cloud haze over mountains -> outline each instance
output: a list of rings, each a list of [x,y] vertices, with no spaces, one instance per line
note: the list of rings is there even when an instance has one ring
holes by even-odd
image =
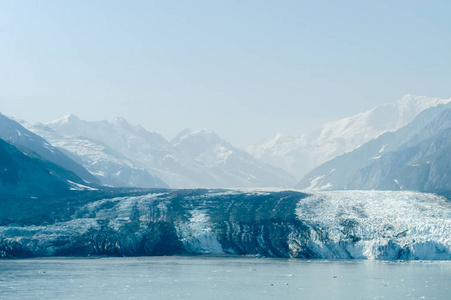
[[[407,95],[396,102],[377,106],[370,110],[344,119],[328,122],[312,133],[297,137],[278,135],[260,144],[248,146],[245,149],[256,157],[268,163],[286,170],[299,180],[309,171],[315,167],[337,156],[350,151],[385,132],[395,131],[411,122],[419,113],[428,108],[450,102],[451,99],[443,99],[420,96]]]
[[[32,124],[21,120],[22,125],[0,114],[0,138],[25,152],[34,153],[36,157],[65,169],[79,178],[78,184],[101,185],[113,187],[174,188],[287,188],[342,189],[407,189],[430,190],[446,188],[447,167],[436,168],[446,163],[449,150],[444,142],[449,131],[446,114],[436,121],[432,112],[444,109],[451,99],[444,99],[407,95],[395,103],[378,106],[370,110],[348,118],[327,123],[314,132],[298,137],[278,136],[263,143],[247,147],[247,152],[234,146],[209,130],[184,130],[170,142],[157,133],[150,132],[138,125],[133,125],[122,118],[106,121],[87,122],[74,115],[68,115],[53,122]],[[430,116],[424,120],[440,124],[435,127],[429,126],[420,138],[424,126],[416,125],[421,115]],[[390,141],[380,142],[390,135]],[[437,156],[441,150],[445,156]],[[337,163],[345,158],[346,163]],[[428,160],[428,169],[423,163]],[[418,173],[414,180],[412,173]]]
[[[234,187],[291,187],[295,181],[287,172],[259,161],[244,151],[237,148],[223,140],[213,132],[204,130],[192,132],[186,130],[170,142],[165,140],[161,135],[147,131],[140,126],[130,124],[122,118],[117,118],[113,121],[85,122],[72,114],[50,123],[27,125],[29,129],[41,135],[70,155],[76,157],[81,164],[105,184],[116,186],[165,187],[169,186],[178,188],[197,187],[229,188]]]
[[[406,126],[394,132],[387,132],[349,152],[335,158],[317,167],[303,178],[297,187],[302,188],[326,190],[348,189],[359,190],[414,190],[431,192],[447,190],[451,189],[450,177],[451,173],[451,103],[439,105],[426,110],[421,113],[411,122]]]

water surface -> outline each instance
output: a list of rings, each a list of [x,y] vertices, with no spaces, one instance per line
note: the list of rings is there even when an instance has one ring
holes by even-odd
[[[11,260],[0,260],[0,299],[244,299],[451,299],[451,261],[419,261],[399,262],[369,261],[307,261],[292,259],[277,259],[238,257],[220,257],[198,256],[196,257],[162,257],[71,259],[66,258]]]

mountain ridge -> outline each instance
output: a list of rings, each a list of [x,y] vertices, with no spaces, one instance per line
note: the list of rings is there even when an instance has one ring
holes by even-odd
[[[147,131],[141,125],[132,125],[122,118],[117,118],[112,121],[102,121],[90,122],[84,121],[73,115],[68,115],[52,122],[41,124],[28,125],[29,129],[44,136],[54,144],[74,154],[80,153],[85,167],[95,173],[95,165],[100,166],[94,157],[94,153],[88,154],[88,150],[84,149],[81,140],[85,144],[94,142],[108,146],[111,151],[117,153],[115,159],[122,157],[124,163],[128,160],[128,166],[134,170],[141,169],[161,179],[172,187],[183,188],[222,188],[266,186],[289,187],[296,182],[284,171],[258,161],[246,152],[221,139],[217,134],[209,130],[188,131],[184,130],[168,143],[161,135]]]
[[[88,183],[100,184],[100,181],[80,165],[63,153],[40,136],[28,130],[18,122],[0,113],[0,138],[10,143],[19,148],[24,148],[36,153],[41,157],[74,173]]]
[[[451,143],[447,142],[450,135],[451,125],[451,103],[439,105],[423,111],[408,125],[393,132],[387,132],[351,151],[324,163],[310,172],[295,187],[314,190],[349,189],[383,189],[394,190],[407,189],[423,191],[436,191],[450,189],[446,179],[450,176],[450,164]]]
[[[280,167],[292,174],[299,180],[313,168],[337,156],[350,151],[385,132],[394,131],[408,124],[422,111],[430,107],[451,102],[451,98],[447,99],[434,98],[424,96],[406,95],[394,103],[383,104],[353,116],[326,123],[316,130],[308,134],[297,137],[284,136],[280,134],[260,144],[249,146],[245,148],[251,154],[267,163]]]
[[[62,167],[44,159],[36,153],[24,148],[20,149],[0,138],[0,195],[2,195],[2,199],[22,197],[33,199],[45,198],[51,196],[58,196],[67,195],[70,190],[92,190],[96,188],[85,185],[84,181],[74,173],[63,168]]]

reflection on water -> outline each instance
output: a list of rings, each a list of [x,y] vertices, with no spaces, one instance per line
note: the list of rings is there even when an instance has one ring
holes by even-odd
[[[306,261],[291,259],[269,259],[257,258],[197,256],[199,257],[149,257],[127,258],[71,259],[63,258],[49,259],[0,260],[0,299],[451,299],[451,261],[428,261],[394,262],[372,261]]]

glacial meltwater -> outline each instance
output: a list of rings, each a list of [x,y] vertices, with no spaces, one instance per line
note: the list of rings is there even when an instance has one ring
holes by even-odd
[[[178,257],[161,257],[113,258],[59,258],[8,260],[0,260],[0,299],[210,299],[388,299],[451,299],[451,261],[385,261],[363,260],[329,261],[319,260],[277,259],[250,257],[218,257],[208,256]]]

